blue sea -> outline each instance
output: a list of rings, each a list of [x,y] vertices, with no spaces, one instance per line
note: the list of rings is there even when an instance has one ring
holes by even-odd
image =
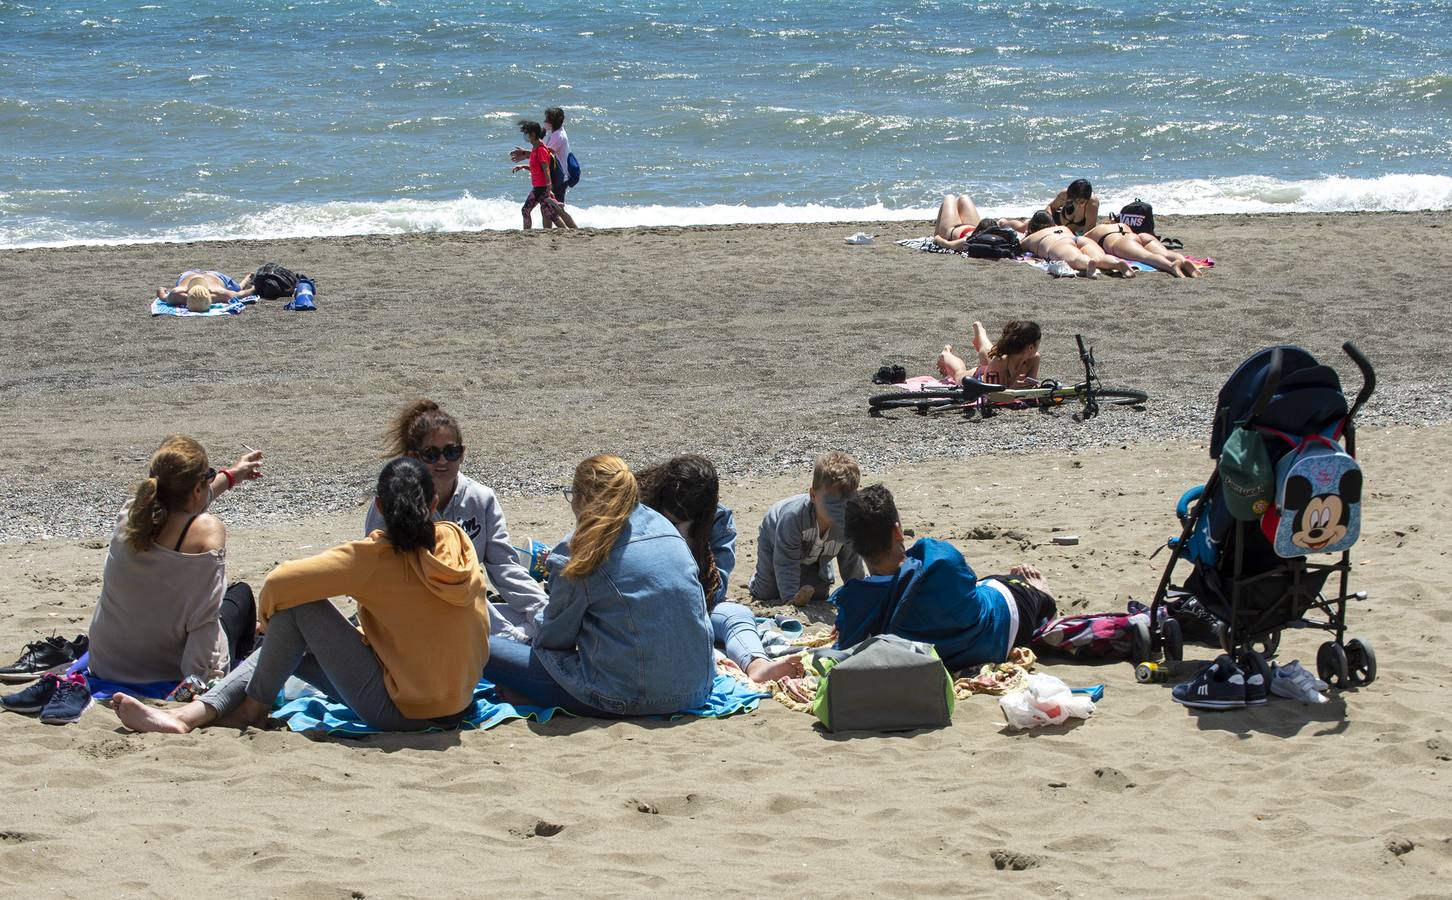
[[[528,177],[511,173],[507,152],[520,141],[515,121],[559,104],[585,176],[569,198],[579,224],[596,227],[925,218],[945,191],[968,193],[992,211],[1021,211],[1040,205],[1073,177],[1089,177],[1110,209],[1141,195],[1165,213],[1452,209],[1452,0],[1089,2],[757,2],[461,2],[457,0],[344,0],[13,3],[0,0],[0,246],[476,230],[516,228]]]

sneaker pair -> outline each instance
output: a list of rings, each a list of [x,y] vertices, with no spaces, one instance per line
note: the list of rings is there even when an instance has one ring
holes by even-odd
[[[0,698],[0,707],[18,713],[39,713],[40,722],[47,724],[66,724],[77,721],[93,702],[90,687],[85,677],[79,673],[63,677],[47,672],[36,682],[23,690]]]
[[[15,662],[0,668],[0,683],[22,683],[33,680],[44,673],[57,673],[77,661],[88,649],[88,637],[79,634],[72,642],[56,635],[28,644]]]
[[[1328,684],[1302,667],[1297,659],[1285,665],[1274,667],[1269,690],[1278,696],[1313,704],[1327,703],[1330,699],[1322,693],[1330,688]]]
[[[1172,690],[1172,696],[1175,701],[1189,707],[1207,709],[1220,709],[1239,708],[1252,705],[1263,705],[1267,703],[1267,688],[1263,677],[1258,674],[1245,675],[1229,656],[1223,654],[1209,666],[1203,669],[1190,681],[1177,685]]]

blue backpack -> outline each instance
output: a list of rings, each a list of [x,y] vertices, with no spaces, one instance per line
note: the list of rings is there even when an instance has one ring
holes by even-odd
[[[572,151],[567,155],[566,164],[567,176],[564,182],[567,188],[572,188],[579,183],[581,175],[581,167]]]
[[[1359,464],[1333,437],[1317,434],[1296,442],[1286,434],[1279,435],[1296,444],[1276,464],[1276,505],[1267,512],[1262,526],[1277,555],[1283,558],[1301,557],[1316,553],[1336,553],[1349,549],[1359,538],[1363,476]]]

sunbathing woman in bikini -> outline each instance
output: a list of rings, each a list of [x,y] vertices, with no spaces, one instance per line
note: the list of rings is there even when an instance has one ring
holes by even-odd
[[[1081,178],[1073,181],[1047,205],[1046,210],[1052,217],[1054,224],[1069,227],[1076,235],[1081,234],[1094,227],[1097,221],[1099,202],[1089,181]]]
[[[194,312],[207,311],[213,302],[225,302],[240,297],[248,296],[255,293],[251,285],[254,276],[249,272],[240,284],[219,271],[188,270],[179,276],[174,288],[157,287],[156,297],[171,306],[186,306]]]
[[[1026,221],[1021,219],[984,219],[969,196],[947,194],[941,204],[935,226],[934,243],[951,250],[960,250],[970,237],[979,230],[986,227],[1006,226],[1020,232],[1025,231]]]
[[[1081,276],[1092,277],[1098,270],[1129,277],[1134,277],[1135,269],[1123,260],[1108,254],[1095,242],[1085,239],[1076,238],[1068,227],[1054,225],[1048,212],[1041,210],[1033,215],[1028,224],[1028,233],[1021,241],[1022,248],[1040,258],[1055,261],[1063,261]]]
[[[1183,255],[1170,250],[1152,234],[1135,232],[1122,223],[1108,223],[1093,227],[1082,236],[1081,241],[1094,241],[1106,251],[1120,258],[1146,263],[1177,278],[1200,277],[1198,267]]]
[[[946,378],[957,384],[965,377],[1013,388],[1036,386],[1040,363],[1038,349],[1041,338],[1041,329],[1037,323],[1025,320],[1015,320],[1007,322],[998,342],[991,342],[981,322],[973,322],[972,345],[977,354],[977,367],[970,369],[963,359],[956,355],[951,344],[945,345],[937,360],[937,369]]]

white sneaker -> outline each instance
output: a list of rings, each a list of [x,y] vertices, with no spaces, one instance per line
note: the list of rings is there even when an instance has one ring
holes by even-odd
[[[1283,666],[1277,666],[1273,671],[1269,688],[1272,693],[1285,698],[1316,704],[1329,702],[1328,698],[1321,693],[1330,686],[1302,667],[1297,659]]]
[[[852,245],[868,245],[873,244],[875,239],[873,235],[868,234],[864,232],[858,232],[846,238],[845,243]]]

